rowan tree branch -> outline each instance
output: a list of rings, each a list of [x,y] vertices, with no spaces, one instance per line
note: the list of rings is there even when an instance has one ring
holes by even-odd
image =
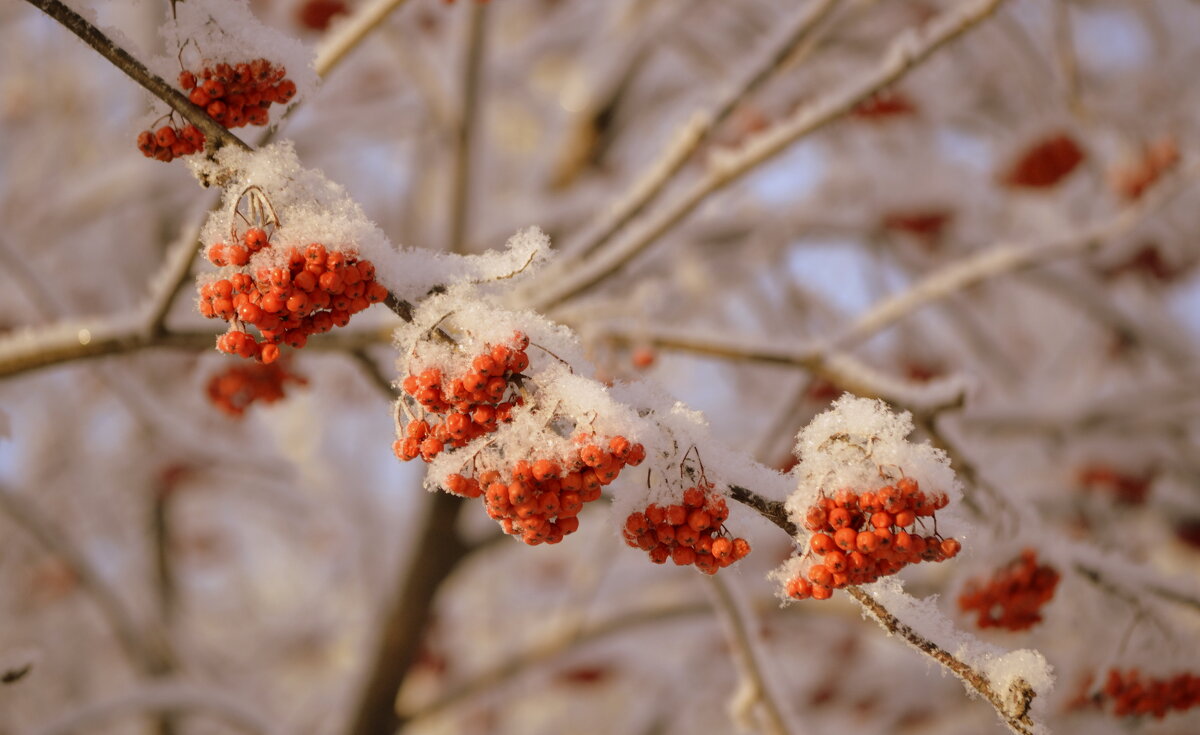
[[[1033,735],[1036,727],[1028,712],[1037,693],[1026,681],[1020,679],[1006,692],[997,692],[987,677],[936,644],[926,639],[897,618],[880,603],[859,587],[847,587],[846,592],[854,599],[889,633],[901,637],[919,651],[951,671],[989,702],[1010,730],[1018,735]]]
[[[59,0],[26,0],[72,32],[145,89],[164,102],[205,135],[207,147],[214,151],[229,145],[249,151],[249,146],[216,121],[181,93],[148,69],[144,65],[88,21]]]
[[[324,77],[340,64],[348,53],[357,47],[367,35],[385,21],[390,14],[404,4],[406,0],[374,0],[359,7],[351,16],[336,24],[331,33],[324,37],[317,47],[314,68],[319,77]]]
[[[1138,201],[1126,207],[1111,218],[1085,226],[1064,236],[1046,241],[1018,244],[1001,243],[947,265],[931,273],[903,291],[874,305],[830,344],[833,349],[845,349],[864,340],[923,306],[995,277],[1044,264],[1055,260],[1084,253],[1127,233],[1151,214],[1159,210],[1192,183],[1200,172],[1199,162],[1156,186]]]
[[[573,255],[587,256],[651,204],[718,126],[722,124],[744,99],[755,93],[784,63],[841,0],[812,0],[796,8],[792,16],[782,21],[781,29],[751,63],[744,67],[740,78],[723,90],[709,110],[698,111],[672,135],[670,143],[648,167],[638,176],[625,195],[604,210],[602,218],[589,225],[580,236],[578,243],[568,245],[565,250]]]
[[[459,254],[467,252],[468,226],[471,220],[471,202],[473,141],[479,116],[477,109],[480,95],[483,61],[486,55],[486,28],[489,4],[484,3],[470,3],[467,9],[467,25],[461,81],[461,101],[454,127],[448,240],[446,250]]]
[[[673,200],[646,216],[640,227],[596,250],[591,258],[571,263],[568,271],[551,268],[524,296],[529,306],[539,311],[546,311],[595,287],[617,272],[695,209],[713,193],[736,181],[804,137],[820,129],[849,112],[866,99],[901,78],[936,51],[960,36],[994,12],[1004,0],[975,0],[961,4],[929,21],[922,30],[904,33],[892,43],[878,66],[831,93],[798,109],[793,115],[749,141],[739,150],[714,160],[707,173]]]

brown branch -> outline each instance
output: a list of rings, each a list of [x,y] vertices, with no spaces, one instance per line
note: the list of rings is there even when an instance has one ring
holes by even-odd
[[[470,217],[472,179],[471,168],[475,131],[479,116],[478,111],[483,63],[486,53],[486,24],[489,5],[482,3],[471,3],[467,10],[468,16],[461,84],[461,102],[455,125],[452,169],[448,241],[446,250],[461,254],[467,251],[468,228]]]
[[[1033,735],[1035,727],[1029,711],[1037,692],[1023,679],[1016,680],[1007,692],[997,692],[987,677],[936,644],[926,639],[893,615],[880,603],[859,587],[847,587],[846,592],[858,602],[889,633],[902,637],[917,650],[935,660],[955,674],[990,703],[1007,726],[1017,735]]]
[[[420,539],[401,569],[395,587],[395,594],[385,614],[378,643],[370,649],[373,653],[367,676],[354,709],[353,719],[348,731],[352,735],[380,735],[394,732],[401,724],[395,705],[396,696],[416,657],[437,591],[470,549],[460,540],[456,528],[458,517],[464,505],[459,498],[440,491],[430,495],[426,519],[421,524]]]
[[[58,0],[26,0],[76,35],[119,69],[155,96],[163,101],[204,134],[207,146],[214,151],[228,145],[250,151],[249,146],[216,121],[181,93],[148,69],[144,65],[79,14]]]
[[[758,494],[747,488],[731,484],[729,488],[731,498],[746,505],[783,530],[790,536],[797,536],[798,528],[789,518],[783,502],[772,500]]]

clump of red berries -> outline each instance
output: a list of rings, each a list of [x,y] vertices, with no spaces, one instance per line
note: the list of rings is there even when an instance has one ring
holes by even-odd
[[[711,575],[746,556],[750,551],[750,544],[744,538],[733,538],[723,525],[729,514],[726,500],[714,491],[715,484],[702,479],[699,483],[686,489],[678,503],[663,505],[651,503],[644,510],[630,514],[625,521],[623,536],[627,545],[647,551],[652,562],[663,565],[670,558],[677,566],[693,565],[702,572]]]
[[[1022,151],[1001,176],[1001,183],[1011,188],[1028,189],[1048,189],[1055,186],[1075,171],[1085,158],[1085,152],[1070,134],[1059,132],[1036,141]]]
[[[182,70],[177,81],[192,103],[202,108],[214,121],[227,128],[236,128],[248,125],[265,126],[269,121],[268,108],[273,104],[287,104],[297,93],[296,83],[287,78],[286,68],[259,57],[251,61],[234,64],[215,63],[204,66],[199,72]],[[137,138],[138,147],[144,155],[168,162],[177,157],[198,152],[204,145],[205,137],[199,129],[190,124],[183,127],[165,125],[154,131],[142,131]]]
[[[205,317],[225,319],[231,323],[230,331],[218,338],[217,347],[220,351],[272,364],[279,356],[281,343],[297,349],[304,347],[310,335],[322,333],[347,324],[352,315],[387,298],[387,290],[375,280],[375,268],[369,260],[359,260],[356,255],[315,243],[304,248],[288,247],[286,264],[273,267],[247,268],[252,255],[271,247],[264,229],[253,227],[246,231],[239,242],[214,244],[206,251],[210,262],[218,266],[233,266],[240,270],[202,285],[199,290],[199,310]],[[261,342],[244,330],[246,325],[257,327],[261,335]]]
[[[166,124],[153,131],[147,130],[140,132],[137,138],[137,147],[145,156],[169,163],[175,158],[199,152],[204,146],[205,136],[193,125],[187,125],[181,128],[172,124]]]
[[[591,435],[578,435],[575,441],[576,446],[564,461],[552,459],[519,459],[498,469],[482,470],[475,478],[453,473],[446,478],[445,490],[466,497],[482,497],[487,515],[498,522],[505,533],[520,537],[526,544],[557,543],[579,528],[578,514],[585,504],[600,499],[603,487],[614,481],[625,466],[636,466],[646,458],[644,448],[622,436],[616,436],[606,441]]]
[[[614,481],[626,465],[639,465],[645,458],[644,448],[620,435],[607,440],[590,435],[578,435],[574,440],[575,447],[564,460],[543,458],[523,458],[501,466],[447,475],[443,488],[453,494],[469,498],[482,497],[487,514],[498,522],[506,534],[517,536],[528,545],[556,544],[579,528],[578,515],[584,505],[601,497],[603,487]]]
[[[308,383],[306,378],[290,371],[278,363],[273,364],[234,365],[211,377],[207,385],[208,398],[216,407],[233,417],[240,418],[248,407],[255,402],[272,403],[285,398],[285,384],[292,383],[302,386]]]
[[[417,405],[422,413],[407,423],[403,438],[398,438],[393,446],[396,456],[404,462],[420,457],[428,463],[447,447],[458,448],[483,435],[495,431],[499,424],[511,421],[514,407],[524,404],[520,389],[529,360],[526,350],[529,345],[528,336],[518,331],[508,343],[485,346],[483,350],[472,358],[467,369],[458,375],[450,376],[435,366],[406,376],[401,383],[402,389]],[[407,411],[407,403],[401,405]]]
[[[1170,711],[1184,711],[1200,705],[1200,677],[1186,672],[1167,678],[1144,678],[1136,668],[1123,673],[1116,669],[1111,669],[1102,692],[1103,697],[1114,702],[1114,716],[1123,717],[1151,715],[1160,720]]]
[[[857,493],[850,488],[840,490],[831,497],[822,494],[818,502],[807,509],[804,526],[813,533],[806,558],[820,557],[820,562],[808,565],[807,570],[786,582],[786,594],[793,599],[829,599],[835,589],[877,581],[881,577],[895,574],[905,566],[923,561],[938,562],[957,556],[962,544],[954,538],[944,538],[937,533],[935,513],[949,503],[944,493],[926,494],[915,479],[906,477],[876,491]],[[917,528],[924,518],[934,519],[933,533],[923,535]]]
[[[1036,550],[1026,549],[1018,557],[996,572],[989,580],[983,582],[972,580],[958,600],[959,608],[965,612],[978,612],[976,623],[981,629],[996,627],[1014,631],[1026,630],[1043,620],[1039,610],[1052,599],[1060,577],[1059,572],[1049,565],[1038,564]]]

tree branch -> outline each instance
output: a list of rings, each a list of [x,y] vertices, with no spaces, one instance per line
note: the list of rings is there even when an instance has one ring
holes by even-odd
[[[844,590],[852,597],[889,633],[901,637],[918,650],[954,673],[989,702],[1010,730],[1018,735],[1033,735],[1036,728],[1028,712],[1037,692],[1023,680],[1018,680],[1009,692],[1002,693],[995,690],[986,676],[919,634],[890,613],[882,604],[858,587],[848,587]]]
[[[142,63],[110,39],[101,31],[69,7],[58,0],[26,0],[31,4],[40,9],[76,35],[119,69],[155,96],[159,98],[205,135],[207,146],[214,151],[229,145],[249,151],[249,146],[212,118],[207,113],[162,79],[148,70]]]
[[[782,29],[744,70],[741,79],[724,90],[710,109],[696,112],[681,128],[674,132],[670,143],[627,189],[628,193],[605,210],[601,219],[585,229],[577,244],[570,244],[564,249],[574,255],[587,256],[651,204],[718,126],[722,124],[743,100],[757,91],[766,80],[785,63],[794,51],[841,0],[812,0],[797,8],[793,16],[781,22]]]
[[[471,191],[472,183],[471,168],[475,130],[479,115],[477,108],[480,94],[483,61],[486,55],[486,24],[489,6],[485,3],[469,3],[466,11],[468,16],[461,83],[461,103],[455,123],[452,158],[452,169],[448,240],[446,250],[460,254],[467,252],[467,238],[470,219]]]
[[[597,250],[591,258],[571,265],[567,272],[551,268],[525,295],[529,306],[539,311],[545,311],[595,287],[619,271],[635,257],[693,211],[713,193],[736,181],[804,137],[816,131],[854,109],[858,104],[902,77],[936,51],[960,36],[994,12],[1004,0],[977,0],[961,4],[930,21],[922,32],[906,32],[892,43],[878,66],[830,94],[802,107],[789,118],[751,140],[740,150],[715,160],[708,173],[672,201],[647,217],[641,227]]]

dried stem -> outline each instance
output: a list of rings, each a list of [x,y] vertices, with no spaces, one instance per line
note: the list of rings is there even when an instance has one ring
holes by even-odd
[[[72,9],[58,0],[26,0],[75,34],[132,79],[164,102],[205,135],[207,146],[214,151],[229,145],[249,151],[249,146],[212,118],[201,108],[194,104],[180,92],[149,70],[139,61]]]
[[[977,0],[959,5],[931,20],[921,32],[906,32],[892,43],[878,66],[830,94],[802,107],[790,117],[751,140],[740,150],[715,160],[708,173],[673,200],[648,216],[639,228],[595,251],[592,258],[571,264],[569,272],[555,271],[539,281],[527,296],[530,305],[537,310],[545,311],[595,287],[617,272],[695,209],[713,193],[736,181],[804,137],[820,129],[854,109],[860,103],[902,77],[936,51],[957,38],[994,12],[1004,0]]]
[[[1008,692],[997,692],[987,677],[936,644],[923,637],[888,611],[882,604],[858,587],[849,587],[845,590],[887,631],[902,638],[919,651],[951,671],[987,700],[1011,731],[1020,735],[1032,735],[1035,730],[1029,711],[1037,692],[1023,680],[1018,679]]]
[[[812,0],[797,8],[792,18],[782,22],[782,29],[752,63],[745,67],[741,78],[724,90],[711,109],[696,112],[672,137],[671,142],[628,189],[628,193],[605,211],[603,218],[584,231],[578,243],[567,246],[566,251],[582,256],[588,256],[652,203],[719,125],[724,122],[742,101],[757,91],[766,80],[785,63],[799,45],[809,38],[811,33],[840,0]]]

